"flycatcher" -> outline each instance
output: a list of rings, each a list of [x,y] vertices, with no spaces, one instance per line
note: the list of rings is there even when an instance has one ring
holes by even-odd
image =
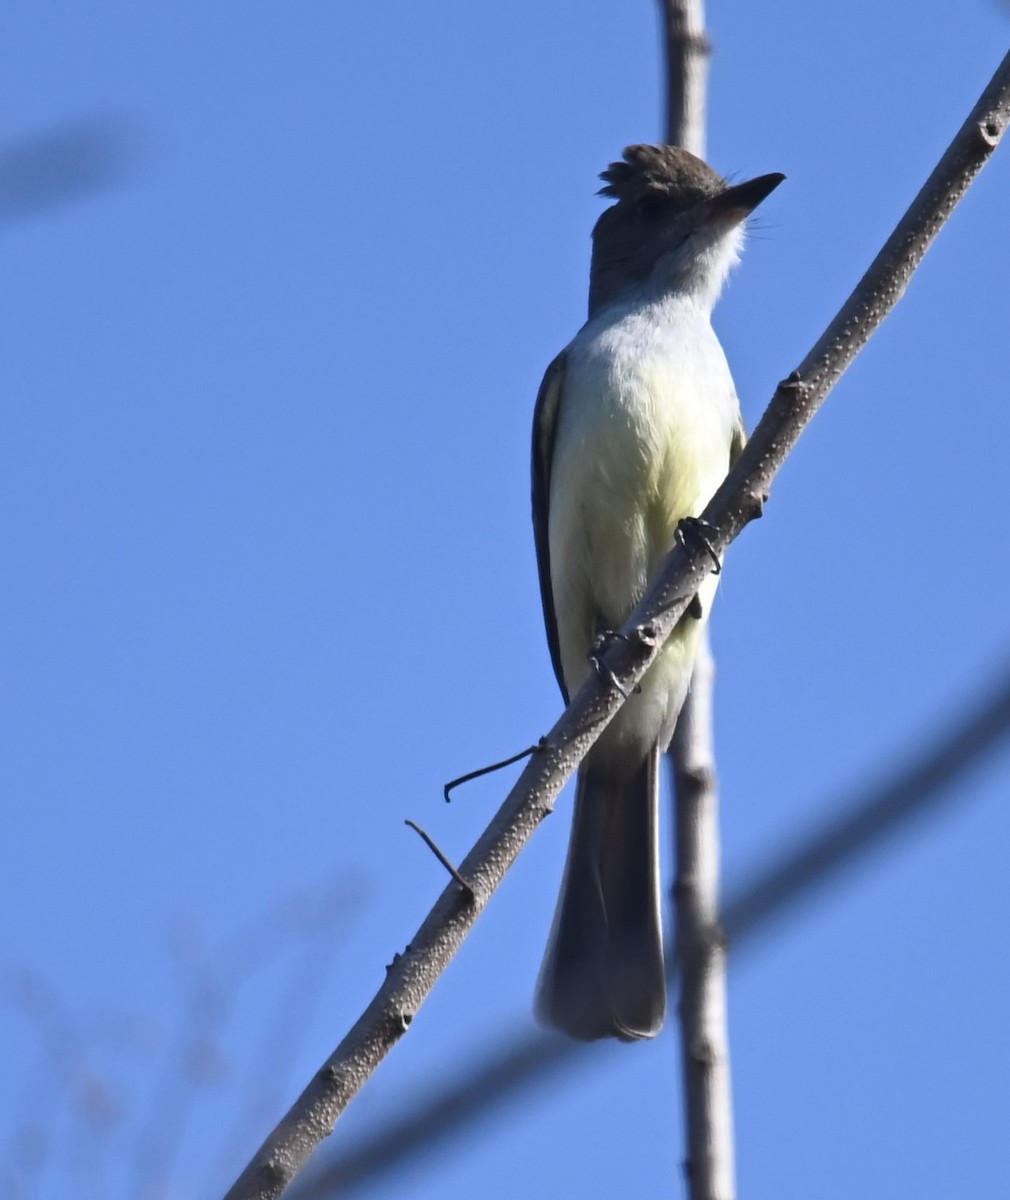
[[[629,616],[672,546],[681,521],[701,513],[743,447],[745,435],[734,383],[709,318],[725,279],[740,253],[745,218],[785,177],[772,173],[732,187],[700,159],[675,146],[634,145],[602,173],[602,194],[615,200],[594,226],[588,322],[548,368],[536,403],[533,434],[533,518],[543,610],[553,667],[566,702],[591,671],[590,657]],[[711,576],[635,691],[597,741],[578,771],[573,825],[561,893],[537,991],[537,1014],[548,1023],[578,1039],[654,1037],[663,1023],[666,1005],[659,869],[658,812],[659,765],[687,693],[699,637],[708,617],[718,580]]]

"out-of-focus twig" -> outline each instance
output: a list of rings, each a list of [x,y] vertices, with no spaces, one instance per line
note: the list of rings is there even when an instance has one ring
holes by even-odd
[[[111,116],[91,116],[66,123],[43,132],[0,144],[0,225],[35,215],[77,200],[91,193],[112,187],[124,180],[137,162],[137,138],[135,130],[124,120]]]
[[[77,1022],[63,1004],[55,988],[34,972],[20,970],[2,982],[4,995],[28,1021],[39,1039],[42,1055],[41,1067],[32,1076],[32,1095],[23,1097],[18,1106],[18,1121],[11,1132],[9,1153],[0,1177],[12,1196],[36,1197],[43,1192],[45,1173],[54,1168],[60,1132],[68,1139],[73,1137],[81,1115],[78,1098],[85,1067],[84,1045]]]
[[[333,942],[346,928],[362,893],[360,882],[343,872],[330,882],[285,896],[225,938],[208,945],[197,926],[188,921],[177,921],[169,943],[181,1001],[177,1017],[177,1029],[159,1069],[151,1070],[151,1088],[144,1104],[134,1104],[136,1128],[132,1137],[130,1195],[139,1198],[169,1197],[190,1184],[175,1181],[200,1116],[200,1101],[228,1083],[245,1104],[246,1129],[257,1112],[270,1111],[269,1098],[275,1096],[283,1075],[277,1063],[295,1059],[299,1040],[308,1027],[312,1008],[322,998],[322,983],[334,962]],[[284,1007],[272,1013],[262,1064],[250,1064],[259,1075],[236,1081],[226,1049],[226,1034],[251,976],[284,957],[312,954],[315,969],[310,982],[301,978],[302,988],[285,987],[282,999]],[[331,953],[319,953],[322,940]],[[220,1168],[212,1174],[220,1180]]]
[[[774,861],[756,870],[726,901],[722,923],[733,943],[735,959],[778,921],[800,912],[800,903],[857,869],[916,822],[951,807],[965,795],[971,771],[979,769],[1010,739],[1010,673],[1004,673],[994,688],[984,689],[984,698],[955,722],[945,721],[943,732],[931,732],[919,739],[931,749],[909,765],[887,773],[856,800],[810,808],[834,814],[804,835]],[[292,1200],[322,1200],[326,1197],[359,1195],[405,1164],[442,1151],[447,1140],[456,1137],[540,1085],[556,1085],[566,1071],[608,1061],[620,1048],[597,1044],[589,1046],[537,1030],[518,1039],[488,1038],[496,1049],[474,1065],[450,1072],[451,1084],[435,1094],[427,1087],[403,1118],[385,1121],[381,1129],[332,1156],[317,1174],[292,1191]],[[671,955],[671,983],[676,977],[676,961]]]
[[[229,1107],[245,1130],[275,1111],[316,1007],[325,999],[324,982],[339,960],[334,952],[365,892],[359,873],[342,872],[319,887],[305,887],[257,915],[235,934],[207,945],[190,922],[179,923],[172,943],[182,997],[177,1034],[168,1045],[157,1035],[156,1025],[116,1006],[81,1012],[64,1002],[59,988],[29,969],[0,970],[0,1011],[9,1006],[25,1019],[42,1052],[39,1064],[28,1072],[0,1136],[0,1196],[5,1200],[38,1200],[42,1195],[106,1196],[120,1184],[133,1200],[152,1200],[178,1194],[214,1195],[214,1189],[194,1182],[203,1173],[195,1160],[212,1152],[218,1160],[205,1171],[218,1187],[242,1143],[205,1112],[213,1091],[235,1095]],[[230,1072],[225,1029],[253,973],[278,965],[281,958],[292,958],[294,967],[267,1018],[262,1061],[249,1063],[242,1079]],[[201,1132],[212,1124],[217,1131],[211,1146],[201,1144]]]

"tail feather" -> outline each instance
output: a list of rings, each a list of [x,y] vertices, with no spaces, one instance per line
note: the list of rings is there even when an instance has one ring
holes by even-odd
[[[609,1036],[629,1041],[655,1036],[663,1024],[666,1006],[659,869],[658,818],[659,751],[657,747],[631,772],[605,757],[591,755],[579,770],[572,833],[559,902],[537,989],[537,1014],[547,1023],[576,1038],[587,1041]]]

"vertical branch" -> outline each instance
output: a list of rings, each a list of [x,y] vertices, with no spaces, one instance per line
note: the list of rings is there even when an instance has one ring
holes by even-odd
[[[703,158],[705,154],[707,77],[711,47],[705,31],[703,0],[660,0],[664,37],[664,59],[666,67],[666,125],[665,139],[668,143],[678,145]]]
[[[735,1195],[734,1156],[726,992],[726,944],[718,924],[719,880],[718,801],[713,739],[713,692],[715,667],[706,630],[696,661],[691,688],[679,719],[671,748],[675,798],[675,863],[674,905],[681,978],[679,1013],[686,1130],[686,1173],[691,1200],[731,1200]],[[666,70],[666,140],[705,157],[708,59],[712,50],[704,27],[703,0],[661,0]]]
[[[686,1130],[686,1172],[691,1200],[731,1200],[735,1195],[733,1129],[727,1019],[726,942],[718,923],[719,869],[718,793],[714,762],[712,704],[715,668],[706,632],[695,663],[690,696],[681,713],[671,747],[675,782],[676,872],[674,895],[677,926],[676,941],[681,983],[679,1009]]]

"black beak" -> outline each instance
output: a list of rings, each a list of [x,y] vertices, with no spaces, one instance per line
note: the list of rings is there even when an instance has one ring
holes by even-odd
[[[702,202],[699,207],[713,220],[740,222],[755,209],[787,177],[779,172],[763,175],[740,184],[729,187],[724,191]]]

